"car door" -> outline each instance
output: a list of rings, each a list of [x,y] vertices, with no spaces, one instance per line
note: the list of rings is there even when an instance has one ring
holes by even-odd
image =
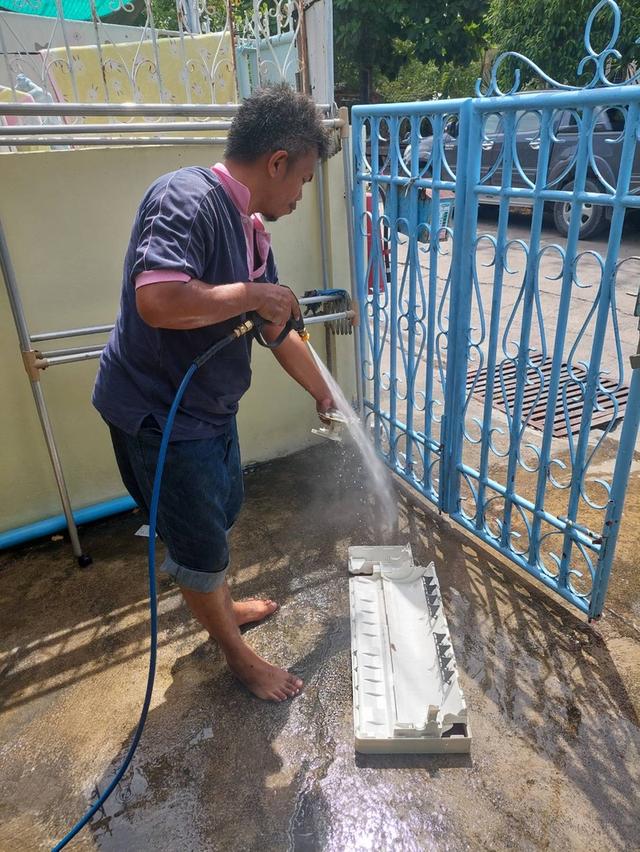
[[[512,180],[513,187],[527,187],[530,183],[535,185],[540,143],[540,117],[537,112],[529,111],[518,111],[516,115],[516,151],[519,169],[514,161]]]
[[[483,183],[490,185],[500,185],[502,172],[501,160],[495,171],[491,172],[501,155],[504,137],[503,128],[503,118],[500,114],[492,113],[487,116],[484,122],[483,131],[481,165],[481,179]],[[493,202],[498,202],[494,197],[485,197],[482,201]]]
[[[511,186],[518,187],[528,186],[524,176],[533,183],[535,182],[539,147],[540,147],[540,129],[539,118],[536,113],[519,110],[515,117],[516,151],[520,169],[514,163],[512,169]],[[495,168],[488,182],[495,186],[503,186],[503,171],[505,135],[504,130],[504,116],[492,114],[487,117],[484,127],[482,165],[482,174],[485,175]],[[511,135],[506,144],[513,144]]]

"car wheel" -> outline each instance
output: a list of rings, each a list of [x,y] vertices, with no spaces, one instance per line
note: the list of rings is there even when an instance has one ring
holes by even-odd
[[[605,207],[587,202],[582,205],[581,212],[581,220],[579,232],[579,239],[584,240],[595,236],[603,230],[606,224]],[[571,217],[571,201],[556,202],[553,207],[553,219],[556,230],[563,236],[567,236]],[[586,180],[585,185],[585,191],[597,193],[602,189],[593,180]],[[573,188],[575,183],[571,182],[561,188],[570,192]]]

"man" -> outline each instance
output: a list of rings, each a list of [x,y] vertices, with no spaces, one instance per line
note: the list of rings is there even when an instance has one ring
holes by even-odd
[[[312,101],[283,84],[254,94],[241,105],[229,132],[224,161],[211,169],[188,167],[159,178],[147,191],[136,216],[125,261],[120,311],[113,334],[102,355],[92,402],[109,425],[116,458],[125,486],[141,508],[148,510],[162,429],[178,385],[193,359],[239,324],[247,311],[255,311],[270,323],[264,334],[274,340],[290,317],[300,317],[295,295],[278,281],[269,239],[259,215],[272,222],[295,211],[304,184],[312,180],[317,160],[327,156],[328,137]],[[235,418],[238,402],[250,384],[250,339],[242,336],[195,372],[177,413],[165,467],[158,517],[158,532],[168,551],[162,568],[175,579],[190,610],[220,646],[233,673],[257,696],[279,702],[297,694],[304,684],[298,678],[258,657],[243,641],[238,626],[265,618],[278,608],[271,600],[232,601],[225,577],[229,556],[226,536],[237,516],[244,496]],[[305,343],[293,331],[273,353],[284,369],[315,398],[319,415],[333,406],[332,396]]]

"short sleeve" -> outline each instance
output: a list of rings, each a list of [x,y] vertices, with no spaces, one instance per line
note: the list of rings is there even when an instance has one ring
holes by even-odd
[[[156,280],[166,280],[166,272],[176,273],[175,280],[187,281],[193,278],[201,279],[213,255],[215,245],[216,225],[215,207],[210,200],[215,187],[205,182],[201,176],[184,169],[170,175],[153,186],[141,206],[138,223],[138,238],[130,277],[132,282],[149,283],[153,278],[152,271],[162,271],[163,275]]]

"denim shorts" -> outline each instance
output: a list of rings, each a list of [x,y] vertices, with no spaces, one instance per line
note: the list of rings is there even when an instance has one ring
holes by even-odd
[[[212,591],[223,583],[229,562],[227,535],[237,517],[243,501],[243,484],[239,445],[236,424],[234,419],[222,434],[209,439],[183,440],[169,443],[161,486],[157,525],[157,532],[168,550],[161,569],[173,577],[179,585],[201,592]],[[109,423],[116,459],[125,487],[148,518],[153,484],[162,431],[154,417],[148,415],[135,437]]]

